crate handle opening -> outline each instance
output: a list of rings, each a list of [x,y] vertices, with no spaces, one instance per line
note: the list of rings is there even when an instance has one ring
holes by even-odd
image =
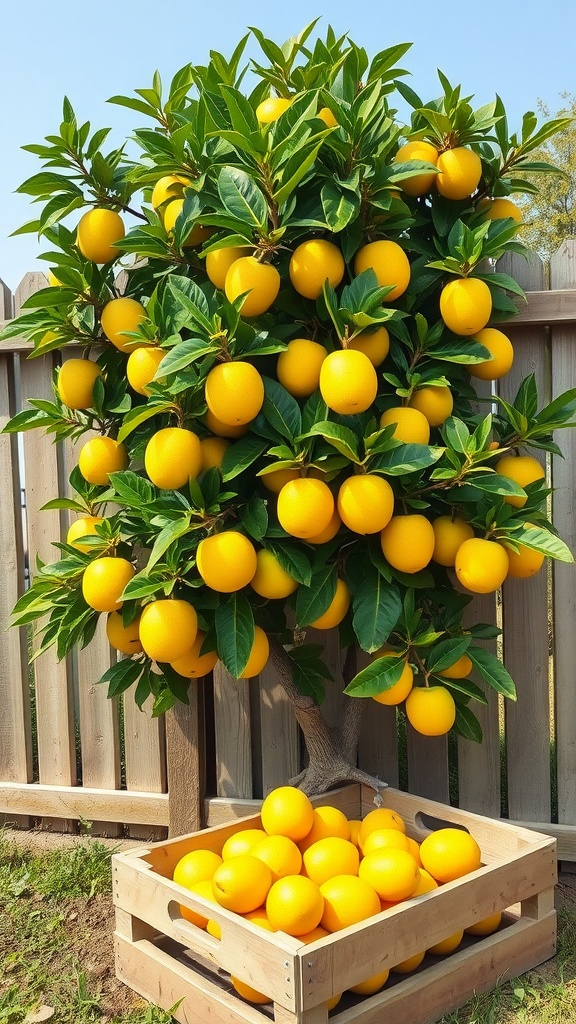
[[[185,934],[189,935],[197,940],[201,936],[203,941],[215,950],[219,948],[221,941],[210,933],[207,933],[205,928],[200,928],[182,916],[181,910],[181,906],[175,899],[168,902],[168,914],[172,922]],[[209,906],[193,911],[203,916],[202,911],[206,910],[209,920]]]
[[[419,829],[430,832],[436,831],[443,828],[455,828],[469,833],[469,830],[462,824],[430,815],[425,812],[417,812],[414,817],[415,824]]]

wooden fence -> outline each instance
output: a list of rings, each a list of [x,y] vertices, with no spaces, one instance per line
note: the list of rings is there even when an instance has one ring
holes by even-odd
[[[6,582],[0,590],[0,693],[0,815],[25,827],[41,820],[42,826],[74,831],[79,821],[91,821],[93,833],[132,834],[147,838],[195,828],[253,810],[253,801],[298,772],[301,754],[298,731],[289,706],[271,669],[249,684],[238,684],[219,668],[212,679],[190,683],[190,706],[180,706],[158,721],[137,710],[130,695],[121,702],[107,700],[106,688],[94,685],[113,657],[101,628],[88,649],[58,665],[52,651],[42,655],[29,669],[26,631],[6,630],[10,610],[25,584],[26,551],[54,561],[53,539],[66,535],[66,516],[56,511],[40,512],[41,505],[63,491],[73,457],[71,445],[57,445],[34,431],[18,439],[0,434],[0,545]],[[517,683],[519,700],[505,708],[494,693],[479,713],[485,736],[483,745],[420,737],[409,726],[405,738],[397,726],[395,710],[374,704],[364,722],[359,765],[387,782],[445,802],[456,798],[466,809],[533,825],[558,837],[560,858],[576,861],[576,568],[559,563],[531,579],[506,582],[501,595],[475,598],[472,607],[473,620],[499,622],[504,626],[503,660]],[[514,369],[500,384],[502,396],[512,398],[522,377],[534,371],[542,404],[576,384],[576,242],[569,241],[553,256],[548,275],[538,259],[507,258],[499,268],[512,273],[529,292],[529,301],[506,327],[515,345]],[[27,342],[6,342],[0,348],[0,427],[30,397],[50,397],[51,375],[58,353],[27,361]],[[571,549],[576,552],[575,496],[576,435],[568,429],[556,438],[566,457],[549,459],[554,522]],[[27,296],[46,283],[42,274],[27,274],[13,298],[5,286],[0,286],[0,319],[14,316]],[[327,656],[335,678],[324,708],[328,720],[336,721],[341,697],[338,638],[327,636]]]

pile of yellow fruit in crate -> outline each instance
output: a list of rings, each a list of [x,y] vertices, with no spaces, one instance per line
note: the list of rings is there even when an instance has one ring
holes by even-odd
[[[363,820],[348,820],[342,811],[329,805],[314,807],[304,792],[288,785],[273,790],[264,800],[261,811],[262,828],[250,828],[236,832],[224,842],[220,853],[199,848],[184,855],[174,869],[173,880],[202,898],[239,915],[261,928],[297,937],[306,944],[381,913],[403,901],[423,894],[481,867],[481,850],[475,839],[463,828],[447,827],[431,832],[420,844],[406,834],[405,824],[398,812],[382,806],[370,811]],[[417,969],[427,952],[441,957],[457,950],[465,932],[459,931],[391,968],[395,973],[405,974]],[[385,970],[350,989],[359,995],[372,995],[386,984],[390,971]],[[220,939],[219,924],[181,905],[181,916]],[[239,995],[253,1003],[267,1003],[271,998],[232,976],[231,981]],[[497,913],[464,929],[472,935],[488,935],[497,930],[502,916]],[[331,1010],[341,998],[341,993],[327,1001]]]

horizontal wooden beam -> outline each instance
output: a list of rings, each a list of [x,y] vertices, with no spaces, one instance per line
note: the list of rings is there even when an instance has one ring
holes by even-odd
[[[527,302],[518,301],[519,314],[505,323],[505,330],[519,328],[525,326],[560,326],[576,322],[576,289],[536,291],[526,293]]]
[[[8,815],[28,815],[34,817],[52,817],[132,824],[167,826],[169,822],[168,794],[118,790],[111,790],[9,782],[0,782],[0,813]]]
[[[545,834],[557,839],[557,858],[560,860],[576,862],[576,825],[510,820],[510,824]],[[510,819],[501,819],[507,821]]]

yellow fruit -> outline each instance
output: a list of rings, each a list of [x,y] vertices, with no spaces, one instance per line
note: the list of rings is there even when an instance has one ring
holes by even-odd
[[[345,263],[340,249],[331,242],[323,239],[308,239],[300,244],[294,251],[290,259],[289,268],[290,279],[295,290],[301,295],[309,299],[315,300],[321,295],[326,279],[333,288],[338,287],[344,275],[345,269]]]
[[[152,660],[163,663],[172,663],[185,656],[193,646],[197,633],[197,615],[194,608],[185,600],[177,599],[159,599],[151,602],[145,606],[142,612],[140,624],[140,638],[144,651]]]
[[[454,699],[449,691],[443,685],[433,686],[414,687],[406,699],[405,708],[408,720],[414,729],[421,734],[427,736],[436,736],[445,735],[453,726],[456,715],[456,707]],[[424,867],[428,866],[422,860]]]
[[[240,424],[234,425],[226,423],[220,420],[209,410],[205,413],[204,421],[211,433],[219,437],[230,438],[237,438],[244,435],[248,431],[249,427],[244,424]]]
[[[410,853],[409,844],[409,837],[397,829],[393,828],[387,829],[376,829],[368,835],[364,843],[363,854],[365,857],[374,852],[381,849],[395,849]]]
[[[285,484],[278,495],[277,514],[281,526],[290,535],[305,539],[312,537],[325,530],[332,519],[335,505],[332,493],[327,485],[322,481],[307,477],[293,480]]]
[[[329,879],[339,875],[357,875],[359,866],[359,852],[355,845],[345,839],[337,837],[329,837],[318,840],[304,851],[303,859],[305,874],[319,886]]]
[[[408,162],[414,160],[418,160],[436,165],[438,161],[438,150],[429,143],[423,140],[415,140],[407,143],[399,149],[394,158],[394,162]],[[433,172],[427,173],[425,172],[414,176],[399,183],[399,186],[404,193],[414,197],[422,196],[430,192],[434,185],[437,175]]]
[[[203,930],[207,928],[208,918],[190,909],[184,905],[180,905],[179,908],[182,917],[190,923]],[[212,885],[210,880],[204,880],[195,883],[188,887],[190,891],[213,903],[215,902],[212,891]]]
[[[453,567],[458,549],[463,542],[474,537],[474,532],[472,526],[463,520],[449,515],[439,516],[431,523],[434,531],[435,541],[432,560],[446,567]]]
[[[440,312],[445,324],[451,331],[460,336],[477,335],[486,326],[492,311],[492,300],[490,290],[487,284],[478,278],[456,278],[448,283],[442,290],[440,297]]]
[[[513,219],[516,223],[521,224],[523,220],[523,216],[521,210],[510,200],[506,198],[498,198],[493,200],[489,200],[486,204],[482,204],[482,208],[486,219],[494,220],[501,219]]]
[[[319,119],[323,120],[327,127],[331,128],[338,126],[338,121],[329,107],[324,107],[319,110],[317,115]]]
[[[254,641],[248,661],[242,673],[241,678],[246,679],[252,678],[259,674],[264,668],[269,658],[269,643],[267,635],[260,626],[255,626],[255,632]]]
[[[118,258],[121,254],[121,249],[113,247],[113,243],[120,241],[125,235],[124,224],[119,214],[109,209],[95,208],[86,212],[81,218],[78,225],[76,244],[81,254],[87,259],[99,264],[105,264]]]
[[[244,829],[230,836],[225,842],[222,849],[222,859],[226,860],[230,858],[242,855],[251,854],[253,849],[260,841],[266,837],[266,833],[262,829],[254,828],[249,829]]]
[[[221,422],[235,426],[247,424],[258,415],[264,400],[264,385],[261,375],[252,364],[242,361],[228,361],[217,364],[209,373],[205,383],[205,397],[209,409]]]
[[[292,875],[281,878],[272,884],[266,902],[266,911],[273,929],[285,932],[293,936],[305,935],[320,924],[324,908],[324,901],[319,887],[310,879],[301,875]]]
[[[398,243],[387,240],[379,240],[367,244],[359,249],[356,255],[354,263],[355,274],[358,275],[371,268],[375,273],[379,287],[393,287],[383,301],[387,303],[399,298],[406,290],[410,281],[410,263],[404,250]]]
[[[381,533],[381,545],[385,557],[392,566],[400,571],[408,573],[414,573],[418,572],[427,566],[431,560],[435,542],[433,527],[429,520],[421,514],[395,515]]]
[[[439,883],[449,882],[477,869],[481,866],[481,850],[475,839],[464,829],[447,827],[432,832],[421,842],[420,853],[423,866],[432,876]]]
[[[265,902],[272,884],[272,878],[270,870],[266,864],[249,854],[232,857],[224,861],[216,870],[212,878],[212,885],[214,896],[219,905],[228,910],[243,914],[260,907]]]
[[[499,379],[509,372],[512,366],[514,358],[513,346],[507,336],[499,330],[492,328],[484,328],[475,335],[472,340],[478,342],[490,351],[492,358],[476,364],[469,364],[467,368],[472,377],[483,380],[494,380]]]
[[[500,924],[502,917],[502,912],[496,912],[470,926],[469,926],[464,929],[465,933],[477,936],[486,936],[491,934],[497,930]]]
[[[257,570],[250,583],[251,587],[262,597],[273,600],[286,598],[297,589],[298,583],[281,565],[275,555],[270,550],[262,549],[257,552]]]
[[[544,554],[529,548],[525,545],[519,544],[518,551],[514,551],[509,545],[505,545],[509,562],[508,576],[515,578],[528,578],[536,574],[542,566],[545,558]]]
[[[183,211],[184,203],[184,198],[177,198],[167,203],[163,208],[160,215],[163,223],[164,228],[167,234],[171,234],[175,231],[176,221]],[[185,239],[181,242],[182,247],[192,247],[199,246],[211,236],[213,229],[195,223],[190,232]]]
[[[129,463],[128,454],[124,445],[107,436],[97,436],[86,442],[82,447],[79,454],[78,466],[81,474],[88,483],[104,486],[109,484],[109,473],[121,471],[126,469]]]
[[[361,823],[358,835],[360,849],[362,850],[367,837],[374,831],[382,829],[394,828],[404,833],[406,832],[406,827],[400,815],[395,811],[389,808],[381,807],[368,813]]]
[[[482,173],[482,165],[479,156],[473,151],[465,147],[456,147],[443,152],[438,158],[437,165],[439,172],[436,178],[437,191],[445,197],[454,200],[461,200],[467,198],[477,189]]]
[[[319,926],[306,933],[298,937],[301,942],[308,944],[316,941],[329,935],[329,931]]]
[[[415,390],[409,400],[409,407],[419,410],[427,419],[431,427],[440,426],[452,414],[453,406],[453,397],[450,388],[446,386],[424,386]]]
[[[233,302],[244,293],[249,293],[244,299],[240,310],[241,316],[249,318],[259,316],[266,312],[276,300],[281,284],[280,276],[276,268],[271,265],[260,262],[253,256],[243,256],[236,260],[230,267],[225,278],[224,291],[229,302]]]
[[[156,211],[165,203],[177,198],[182,198],[185,188],[191,185],[190,179],[180,175],[165,175],[156,182],[153,189],[151,197],[151,205]]]
[[[412,895],[413,898],[419,896],[424,895],[438,888],[438,882],[420,865],[420,878],[416,889]]]
[[[312,827],[304,839],[300,841],[299,846],[302,853],[321,839],[337,837],[348,841],[351,833],[348,821],[342,811],[330,805],[322,805],[314,808]]]
[[[348,588],[346,584],[342,579],[338,578],[335,594],[329,606],[323,614],[310,623],[310,627],[322,630],[334,628],[344,619],[350,605],[351,596]]]
[[[425,951],[415,954],[394,966],[391,969],[393,973],[404,974],[411,973],[419,967],[425,956]]]
[[[129,625],[125,626],[123,623],[122,617],[118,612],[114,611],[108,615],[106,626],[106,630],[107,636],[110,646],[128,656],[141,653],[143,650],[139,637],[140,617],[136,617]]]
[[[313,807],[308,797],[299,789],[289,786],[281,786],[270,792],[263,802],[261,810],[261,821],[264,829],[268,835],[284,835],[297,843],[307,835],[313,824]]]
[[[264,906],[262,906],[243,915],[244,919],[251,922],[251,923],[268,931],[273,931]]]
[[[235,261],[249,254],[250,250],[249,247],[225,247],[215,250],[213,250],[206,255],[205,265],[207,275],[212,284],[220,290],[224,289],[226,276],[228,271]]]
[[[278,470],[259,476],[264,487],[269,491],[273,493],[279,494],[285,484],[293,480],[299,479],[300,475],[299,470],[287,468]]]
[[[217,436],[200,439],[202,461],[201,472],[205,472],[211,468],[221,468],[225,453],[229,446],[229,442],[225,439]]]
[[[181,858],[174,868],[173,879],[177,884],[189,889],[197,883],[211,880],[216,870],[222,863],[222,857],[211,850],[192,850]]]
[[[455,951],[462,941],[463,935],[463,930],[460,930],[428,948],[427,952],[434,955],[440,956],[445,955],[449,955]]]
[[[322,363],[328,354],[325,347],[311,340],[303,339],[295,339],[290,341],[285,351],[279,355],[277,365],[277,378],[290,394],[299,398],[309,397],[318,387]]]
[[[360,995],[368,996],[377,993],[386,983],[389,976],[389,970],[385,968],[385,970],[358,984],[350,987],[350,991]]]
[[[148,396],[150,392],[148,385],[153,381],[161,361],[167,353],[165,349],[154,346],[141,346],[130,353],[126,366],[126,373],[128,381],[132,389],[141,395]]]
[[[93,392],[96,379],[101,376],[101,368],[94,362],[89,359],[68,359],[62,365],[58,373],[57,390],[62,403],[72,410],[83,410],[91,408],[93,404]]]
[[[321,918],[321,925],[332,933],[376,915],[381,911],[380,900],[374,888],[363,878],[350,875],[337,875],[322,884],[320,891],[324,899],[324,911]]]
[[[258,1005],[262,1005],[271,1002],[271,998],[255,989],[235,976],[231,975],[230,980],[234,988],[242,998],[251,1003]]]
[[[369,883],[382,900],[398,902],[411,896],[416,888],[419,880],[419,869],[411,854],[404,850],[389,847],[378,849],[366,855],[365,851],[358,870],[359,878]]]
[[[417,409],[402,406],[389,408],[383,412],[380,418],[380,427],[383,428],[392,424],[396,424],[393,436],[398,440],[404,443],[428,444],[430,439],[430,425],[424,414]]]
[[[401,703],[407,697],[411,690],[413,685],[413,671],[408,662],[406,662],[399,680],[389,688],[373,696],[373,699],[377,702],[387,706],[395,706]],[[372,658],[385,658],[396,657],[395,653],[391,654],[383,648],[384,653],[376,652]]]
[[[291,105],[291,99],[279,97],[269,97],[258,105],[256,109],[256,117],[260,124],[268,124],[273,122],[279,118]]]
[[[407,837],[409,851],[417,864],[421,869],[421,876],[422,874],[422,868],[419,850],[419,843],[411,837]],[[421,886],[421,882],[419,882],[418,888],[419,890]]]
[[[257,569],[257,558],[255,549],[251,541],[238,531],[225,530],[203,539],[198,546],[196,554],[197,568],[206,585],[213,590],[223,593],[231,593],[242,589],[250,583]]]
[[[360,849],[358,840],[360,827],[361,825],[361,820],[357,819],[349,819],[348,823],[350,831],[350,841],[359,849]]]
[[[473,664],[468,655],[464,654],[451,665],[447,668],[440,672],[438,674],[445,678],[452,679],[463,679],[469,676],[473,668]]]
[[[394,511],[394,493],[388,481],[376,474],[362,473],[347,478],[341,485],[338,493],[337,506],[339,515],[343,523],[352,531],[361,535],[371,534],[379,532],[389,523]]]
[[[324,530],[307,538],[308,543],[315,544],[317,545],[327,543],[335,537],[339,530],[341,525],[341,521],[336,508],[335,508],[329,523]]]
[[[375,400],[378,389],[378,381],[375,369],[368,357],[361,352],[347,349],[335,351],[329,354],[322,364],[319,382],[322,397],[330,409],[342,415],[352,415],[367,410]]]
[[[385,327],[379,327],[374,330],[366,330],[354,338],[349,343],[348,348],[354,351],[359,351],[366,355],[374,367],[380,366],[384,361],[388,354],[390,345],[389,333]]]
[[[122,352],[131,352],[138,347],[142,347],[142,339],[135,339],[127,336],[125,332],[135,332],[142,321],[146,319],[146,311],[140,302],[128,297],[122,297],[111,300],[104,306],[101,316],[101,326],[105,335],[112,344]]]
[[[329,1012],[337,1006],[340,1001],[342,997],[342,993],[338,993],[327,1000],[325,1002],[326,1007]]]
[[[52,270],[48,270],[48,275],[47,273],[48,281],[48,285],[52,287],[56,287],[61,286],[61,282],[53,272]]]
[[[251,851],[252,855],[266,863],[270,869],[273,882],[290,875],[298,875],[302,867],[302,855],[295,842],[284,835],[271,835],[263,838],[253,846]]]
[[[162,490],[175,490],[188,484],[190,478],[195,478],[200,474],[202,466],[202,451],[199,438],[192,431],[179,427],[167,427],[159,430],[151,437],[146,446],[144,460],[146,472],[152,483]]]
[[[181,675],[186,678],[201,678],[209,674],[218,662],[218,653],[214,651],[201,655],[200,653],[206,634],[202,631],[198,630],[197,634],[191,649],[182,657],[171,662],[172,668]]]
[[[506,549],[497,542],[475,537],[463,542],[458,549],[455,560],[455,570],[458,580],[466,589],[476,593],[491,593],[499,589],[507,575],[509,567],[509,559]]]
[[[82,544],[82,538],[89,536],[97,536],[96,526],[104,522],[103,517],[93,516],[82,516],[75,520],[71,525],[67,533],[66,543],[85,553],[89,551],[91,546]]]
[[[524,488],[535,481],[545,478],[545,469],[537,459],[531,456],[517,456],[508,454],[501,457],[495,465],[495,472],[512,480]],[[512,496],[504,497],[504,502],[518,508],[522,508],[526,503],[528,497]]]
[[[84,599],[89,606],[100,612],[110,612],[117,611],[122,605],[120,597],[125,587],[135,574],[135,570],[131,563],[123,558],[106,556],[94,559],[85,569],[82,578],[82,591]]]
[[[206,925],[206,932],[221,941],[221,927],[215,920],[209,919]]]

